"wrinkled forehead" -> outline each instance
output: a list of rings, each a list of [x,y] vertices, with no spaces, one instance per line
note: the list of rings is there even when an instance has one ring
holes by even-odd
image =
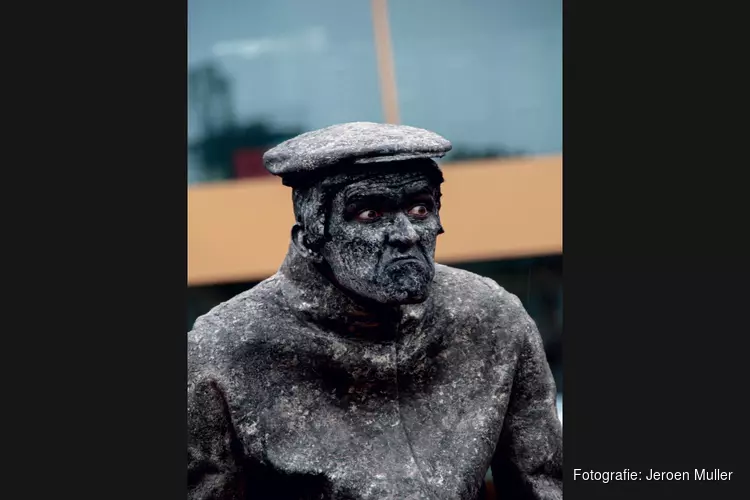
[[[422,171],[407,171],[403,172],[395,172],[366,174],[355,178],[351,178],[344,181],[336,194],[336,199],[345,202],[356,198],[373,197],[398,200],[412,195],[425,194],[430,194],[439,187],[429,175]]]

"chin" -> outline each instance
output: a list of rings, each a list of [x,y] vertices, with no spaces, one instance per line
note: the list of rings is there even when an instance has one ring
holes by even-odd
[[[384,296],[389,304],[394,305],[416,304],[424,302],[428,297],[431,283],[433,277],[432,273],[420,272],[407,275],[402,275],[398,277],[386,286],[382,291],[382,296]]]
[[[376,299],[379,302],[386,305],[401,305],[418,304],[427,300],[429,293],[429,285],[418,289],[410,288],[390,288],[381,292]]]
[[[418,304],[427,300],[434,274],[421,265],[417,266],[399,266],[395,268],[396,272],[391,273],[374,282],[359,280],[342,284],[352,292],[362,298],[382,305],[391,306]]]
[[[354,287],[350,288],[351,292],[365,300],[387,306],[393,306],[414,304],[418,304],[427,300],[429,293],[429,285],[417,287],[403,287],[393,284],[391,286],[371,287]]]

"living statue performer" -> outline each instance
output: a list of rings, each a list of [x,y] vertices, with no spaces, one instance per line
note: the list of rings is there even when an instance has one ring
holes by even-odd
[[[556,390],[537,328],[518,299],[490,279],[433,262],[437,239],[443,231],[440,219],[442,174],[435,160],[451,150],[451,143],[433,132],[406,126],[360,122],[337,125],[296,136],[265,153],[265,167],[291,188],[295,218],[288,253],[277,274],[199,317],[188,337],[188,478],[190,499],[233,499],[471,500],[478,499],[489,467],[500,499],[562,499],[562,435],[555,402]]]

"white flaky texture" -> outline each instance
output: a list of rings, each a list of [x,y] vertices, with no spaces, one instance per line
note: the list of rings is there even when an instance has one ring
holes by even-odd
[[[355,163],[375,163],[385,161],[443,157],[453,147],[448,140],[433,132],[412,126],[363,122],[354,122],[336,125],[305,133],[284,142],[264,154],[264,165],[270,173],[280,176],[308,173],[349,160]]]
[[[404,307],[391,338],[378,338],[356,322],[369,323],[373,318],[358,318],[355,305],[296,258],[291,257],[279,273],[200,318],[189,336],[189,499],[212,499],[477,500],[486,472],[490,466],[500,498],[562,500],[562,436],[555,403],[555,386],[536,327],[517,298],[488,279],[439,264],[428,302]]]

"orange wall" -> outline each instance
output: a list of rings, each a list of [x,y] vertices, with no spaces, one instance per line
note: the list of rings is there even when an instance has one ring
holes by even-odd
[[[444,167],[443,205],[441,216],[446,233],[438,239],[437,261],[444,263],[553,254],[562,253],[562,155],[508,160],[481,160],[451,164]],[[197,185],[188,189],[188,285],[196,285],[262,279],[274,273],[282,261],[286,252],[291,227],[294,221],[291,203],[291,191],[275,178],[259,179]]]

